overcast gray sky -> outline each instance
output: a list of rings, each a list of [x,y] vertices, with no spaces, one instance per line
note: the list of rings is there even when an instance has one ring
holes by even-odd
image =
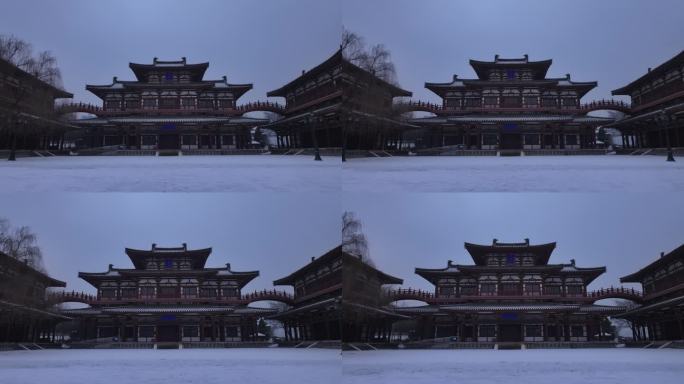
[[[0,33],[12,33],[32,43],[37,50],[51,50],[57,56],[67,90],[74,93],[77,101],[98,102],[97,98],[84,90],[85,84],[109,84],[115,75],[124,80],[134,79],[127,62],[150,62],[154,56],[170,61],[185,56],[191,62],[211,62],[206,77],[216,79],[224,75],[233,83],[254,82],[254,89],[243,96],[243,101],[265,99],[266,92],[281,86],[329,56],[338,46],[342,25],[364,37],[369,44],[384,43],[392,53],[400,84],[422,100],[439,101],[437,96],[423,88],[425,82],[448,82],[454,73],[465,78],[474,77],[467,59],[492,60],[496,53],[506,57],[519,57],[526,53],[534,60],[554,59],[549,76],[564,76],[567,72],[577,81],[598,81],[599,85],[583,101],[608,97],[612,89],[625,85],[682,50],[684,2],[680,0],[658,0],[653,2],[641,0],[517,0],[427,0],[343,0],[131,0],[109,1],[70,0],[54,1],[30,0],[1,0]]]
[[[98,103],[99,99],[85,90],[85,84],[110,84],[114,75],[121,80],[134,80],[134,76],[128,67],[128,62],[151,63],[154,56],[164,60],[178,60],[184,56],[192,63],[209,61],[206,79],[220,79],[224,74],[232,83],[254,83],[254,89],[245,94],[240,101],[265,100],[267,91],[280,87],[298,76],[302,70],[311,68],[335,52],[338,46],[341,29],[341,12],[337,0],[128,0],[106,1],[76,0],[49,1],[39,0],[0,0],[0,34],[13,34],[33,44],[36,50],[50,50],[57,56],[66,90],[75,94],[75,100]]]
[[[684,243],[684,201],[671,194],[622,194],[616,195],[606,194],[462,193],[458,194],[395,194],[391,195],[345,194],[343,207],[354,212],[362,222],[364,231],[370,243],[370,255],[381,270],[404,279],[404,287],[432,289],[432,285],[413,272],[415,268],[444,268],[449,260],[462,264],[473,264],[472,259],[464,249],[463,242],[490,244],[494,237],[503,242],[521,242],[528,237],[533,244],[557,241],[557,247],[550,259],[550,263],[568,263],[574,258],[579,267],[607,266],[607,272],[592,283],[591,290],[619,284],[619,277],[632,273],[658,258],[661,251],[667,252]]]
[[[105,272],[109,263],[120,268],[133,268],[132,264],[124,252],[124,247],[150,249],[152,242],[162,246],[181,246],[185,241],[191,249],[213,247],[213,252],[207,262],[207,266],[220,267],[230,262],[232,270],[241,271],[259,270],[261,275],[246,286],[245,292],[260,289],[272,289],[274,280],[290,273],[339,244],[341,215],[339,196],[332,194],[208,194],[104,193],[86,194],[71,193],[67,194],[24,194],[0,195],[0,216],[9,219],[14,226],[28,225],[37,233],[49,275],[67,282],[67,290],[85,290],[94,294],[94,288],[77,277],[78,272]]]
[[[560,78],[569,72],[576,81],[599,81],[599,86],[585,97],[583,101],[610,97],[610,91],[626,84],[646,73],[648,67],[655,67],[684,49],[684,24],[682,20],[684,1],[678,0],[515,0],[439,0],[420,1],[408,0],[344,0],[342,9],[345,27],[365,37],[369,44],[383,43],[391,51],[397,70],[399,84],[414,93],[415,98],[435,102],[441,99],[423,87],[425,82],[450,82],[454,73],[463,79],[476,77],[468,63],[468,59],[493,60],[496,53],[504,57],[520,57],[528,53],[531,60],[554,59],[548,75]]]

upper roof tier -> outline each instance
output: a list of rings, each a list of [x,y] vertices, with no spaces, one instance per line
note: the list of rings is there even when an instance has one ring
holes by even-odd
[[[646,74],[633,81],[627,85],[612,91],[612,95],[631,95],[632,92],[647,83],[652,82],[654,78],[661,76],[674,69],[680,68],[684,62],[684,50],[670,59],[653,69],[649,68]]]
[[[324,254],[318,257],[312,257],[310,262],[288,275],[273,282],[273,285],[290,285],[294,286],[295,281],[299,279],[304,279],[307,274],[311,273],[311,271],[317,271],[320,267],[329,264],[333,264],[338,258],[341,263],[342,251],[342,246],[340,245],[328,251]]]
[[[147,75],[151,72],[157,72],[161,71],[166,72],[175,72],[182,71],[190,73],[194,81],[201,81],[209,65],[208,62],[193,64],[187,64],[186,58],[182,57],[180,61],[161,61],[155,57],[152,64],[129,63],[129,66],[136,76],[139,81],[146,81]]]
[[[208,248],[193,250],[187,250],[187,243],[183,243],[181,247],[159,247],[155,244],[152,244],[152,248],[149,250],[142,250],[127,248],[126,247],[125,252],[129,257],[133,263],[136,269],[146,269],[146,264],[149,259],[154,258],[161,258],[170,260],[183,258],[191,260],[193,269],[200,269],[204,268],[207,259],[212,252],[212,248]]]
[[[684,243],[677,248],[666,254],[662,252],[659,258],[636,272],[620,278],[620,283],[641,283],[646,275],[653,274],[656,270],[660,269],[677,260],[684,261]]]
[[[552,59],[539,61],[529,61],[528,55],[526,54],[521,58],[503,59],[497,54],[494,61],[488,61],[470,60],[469,63],[473,68],[480,79],[487,79],[489,74],[489,69],[511,69],[515,70],[522,69],[531,69],[534,79],[544,79],[549,68],[552,63]]]
[[[425,87],[444,98],[447,91],[480,88],[484,86],[527,86],[549,88],[571,89],[578,92],[580,98],[598,85],[596,81],[588,82],[579,82],[571,80],[570,74],[560,78],[545,78],[553,60],[529,61],[527,54],[522,58],[504,59],[496,55],[494,61],[486,61],[472,60],[468,61],[477,75],[478,79],[462,79],[454,75],[452,81],[447,83],[434,83],[426,82]]]
[[[138,91],[152,89],[156,90],[175,89],[179,88],[200,91],[209,90],[226,91],[231,92],[236,100],[253,87],[252,83],[236,84],[228,83],[226,75],[216,80],[204,80],[204,75],[209,63],[187,64],[185,58],[179,61],[160,61],[155,57],[152,64],[128,63],[135,75],[137,80],[133,81],[122,81],[114,76],[111,84],[95,85],[86,85],[86,89],[101,98],[108,94],[124,91]]]
[[[526,256],[534,256],[534,265],[546,265],[552,253],[556,246],[556,242],[536,245],[531,245],[528,239],[520,243],[502,243],[494,238],[491,245],[482,245],[465,242],[464,246],[473,259],[476,265],[487,265],[487,257],[491,255],[526,254]]]
[[[282,87],[271,91],[267,93],[267,97],[285,97],[296,88],[311,81],[316,81],[323,73],[330,72],[336,68],[341,67],[342,71],[355,75],[361,75],[368,76],[373,79],[381,86],[387,88],[393,97],[408,96],[412,96],[411,92],[398,87],[383,80],[350,62],[345,59],[340,48],[330,57],[315,67],[307,71],[302,71],[302,74]]]

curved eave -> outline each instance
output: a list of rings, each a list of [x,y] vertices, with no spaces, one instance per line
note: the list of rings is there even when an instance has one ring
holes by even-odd
[[[500,59],[496,61],[489,61],[469,60],[469,65],[473,68],[480,78],[486,77],[484,70],[494,67],[517,67],[522,68],[529,67],[536,68],[540,71],[539,75],[540,79],[545,77],[548,70],[552,63],[552,59],[537,61],[532,61],[523,58],[519,59]]]
[[[666,264],[670,263],[674,259],[678,257],[684,259],[684,243],[678,247],[667,254],[664,255],[642,268],[636,272],[626,276],[620,278],[620,283],[641,283],[644,274],[646,274],[656,269],[661,268]]]
[[[540,261],[544,264],[546,264],[556,246],[556,242],[526,246],[520,245],[500,245],[496,246],[492,245],[482,245],[465,242],[464,245],[466,249],[476,263],[479,261],[478,259],[484,256],[484,253],[495,249],[498,252],[518,252],[523,250],[539,254],[545,258]]]
[[[193,64],[187,64],[177,63],[177,65],[166,65],[158,66],[159,63],[164,64],[174,64],[176,63],[166,62],[161,61],[156,64],[151,64],[129,63],[129,67],[134,73],[139,80],[142,80],[142,75],[147,72],[153,70],[158,70],[162,71],[167,70],[179,70],[198,71],[197,73],[198,79],[202,79],[209,65],[208,62]]]
[[[660,75],[667,69],[670,64],[675,63],[680,60],[684,62],[684,49],[676,55],[675,56],[656,67],[627,85],[612,91],[611,92],[612,95],[621,95],[630,96],[632,90],[636,87],[641,86],[642,83],[647,80],[650,80],[651,77]]]
[[[164,257],[164,255],[173,256],[188,256],[196,259],[195,261],[195,267],[203,267],[212,251],[212,248],[208,248],[192,250],[179,251],[175,252],[171,251],[166,252],[162,252],[150,250],[140,250],[128,248],[124,248],[126,254],[137,268],[144,268],[144,264],[141,264],[142,260],[137,259],[156,256]]]
[[[316,266],[321,263],[326,263],[330,259],[337,257],[341,257],[343,253],[342,250],[342,246],[340,245],[328,251],[324,254],[316,258],[297,270],[286,276],[282,278],[273,281],[273,286],[284,285],[293,285],[298,275],[305,273],[308,269]]]
[[[316,77],[321,72],[331,66],[341,64],[343,60],[342,50],[338,49],[334,54],[324,61],[310,70],[305,72],[288,83],[277,89],[267,92],[267,97],[285,97],[289,89],[297,86],[300,82],[305,81],[312,77]]]

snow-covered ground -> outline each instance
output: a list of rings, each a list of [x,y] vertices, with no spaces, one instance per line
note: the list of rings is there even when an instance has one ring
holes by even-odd
[[[369,158],[348,160],[343,166],[342,177],[344,181],[343,190],[351,192],[603,192],[607,191],[636,192],[650,191],[659,192],[684,192],[684,158],[677,158],[677,162],[666,162],[663,156],[644,156],[539,156],[517,157],[415,157]]]
[[[240,156],[130,157],[77,157],[21,158],[14,162],[0,160],[0,189],[4,192],[29,191],[40,192],[248,192],[256,191],[309,192],[340,191],[340,157],[324,157],[322,161],[315,161],[309,156],[244,155]]]
[[[559,350],[529,350],[505,351],[483,350],[444,350],[344,352],[342,360],[342,374],[344,384],[371,383],[416,384],[451,383],[485,383],[566,384],[571,383],[632,384],[655,383],[662,384],[681,383],[684,376],[684,350],[664,349],[660,350],[628,349],[581,349]]]
[[[170,384],[174,383],[221,384],[231,383],[240,384],[280,384],[284,383],[301,384],[340,383],[340,354],[338,350],[261,348],[257,349],[130,350],[56,350],[0,352],[0,384],[34,384],[38,383],[65,384],[83,383],[94,384]]]

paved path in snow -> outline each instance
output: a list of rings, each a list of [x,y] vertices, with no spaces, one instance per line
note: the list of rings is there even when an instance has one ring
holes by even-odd
[[[67,157],[45,158],[20,158],[16,162],[0,161],[0,191],[5,192],[29,191],[36,192],[252,192],[269,191],[292,192],[324,192],[340,190],[340,158],[328,157],[318,163],[308,156],[285,156],[249,155],[245,156],[128,157]]]
[[[664,157],[654,156],[568,156],[492,157],[446,157],[406,157],[354,159],[344,163],[342,174],[344,182],[343,191],[358,192],[554,192],[684,192],[684,158],[677,158],[677,163],[666,162]]]
[[[343,383],[348,384],[374,383],[415,384],[452,383],[467,384],[493,383],[500,384],[566,384],[570,383],[631,384],[655,383],[660,384],[680,384],[684,375],[684,350],[667,349],[659,350],[629,349],[580,349],[570,350],[558,349],[554,350],[528,350],[506,351],[484,350],[417,350],[350,352],[343,352],[342,364]]]

